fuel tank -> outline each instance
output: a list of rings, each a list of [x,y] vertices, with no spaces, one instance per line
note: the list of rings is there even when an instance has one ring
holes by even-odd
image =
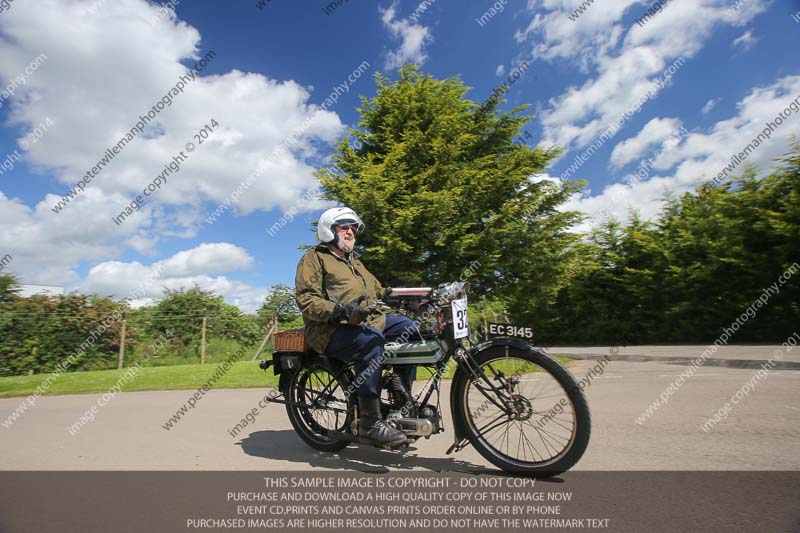
[[[431,339],[423,341],[422,340],[411,342],[399,342],[387,341],[384,347],[386,354],[385,364],[428,364],[435,363],[442,359],[445,353],[445,346],[438,340]]]

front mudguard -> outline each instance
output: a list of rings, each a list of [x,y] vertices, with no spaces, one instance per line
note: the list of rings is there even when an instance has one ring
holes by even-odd
[[[486,350],[498,347],[508,347],[526,351],[537,351],[532,345],[525,341],[514,338],[498,338],[486,341],[471,348],[468,353],[468,357],[474,357]],[[462,364],[459,364],[451,382],[450,402],[451,410],[456,403],[456,387],[452,386],[460,379],[465,379],[467,376]],[[452,416],[453,420],[456,444],[469,439],[467,430],[459,421],[460,417]]]

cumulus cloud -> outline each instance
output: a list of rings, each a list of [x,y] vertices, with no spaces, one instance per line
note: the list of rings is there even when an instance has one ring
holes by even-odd
[[[139,232],[147,229],[151,222],[146,211],[130,218],[124,226],[114,229],[111,217],[117,214],[115,205],[124,199],[118,194],[108,195],[99,190],[92,189],[85,192],[69,209],[57,217],[49,208],[57,199],[56,195],[48,194],[32,208],[17,198],[10,198],[0,192],[0,249],[14,257],[14,262],[8,269],[26,283],[63,286],[78,281],[78,276],[74,269],[79,262],[98,260],[116,255],[122,252],[121,238],[136,239]]]
[[[226,243],[217,243],[213,244],[203,244],[190,250],[180,252],[160,263],[164,266],[164,275],[168,277],[181,277],[249,268],[252,263],[252,257],[242,248]]]
[[[501,64],[496,67],[495,75],[499,77],[504,75],[505,71],[505,68],[503,64]]]
[[[264,74],[236,70],[220,71],[220,56],[212,57],[198,30],[146,0],[120,0],[98,3],[69,0],[42,0],[35,3],[18,2],[0,18],[0,80],[17,78],[37,56],[47,57],[3,103],[8,126],[17,130],[21,165],[50,179],[51,188],[32,202],[0,195],[0,250],[14,256],[13,270],[27,283],[66,285],[79,281],[76,271],[82,263],[109,260],[130,249],[152,256],[161,237],[194,237],[209,207],[219,205],[256,169],[262,172],[234,207],[240,213],[297,207],[299,197],[319,185],[312,174],[327,144],[335,142],[346,129],[335,112],[320,105],[331,92],[323,87],[318,94],[292,80],[276,80]],[[167,104],[141,135],[129,142],[73,201],[58,213],[50,211],[63,195],[165,95],[203,57],[210,57],[208,67]],[[167,182],[119,227],[111,221],[182,151],[190,140],[196,147],[178,171],[168,175]],[[25,134],[46,121],[52,124],[36,144],[23,145]],[[201,145],[194,135],[213,120],[219,124]],[[317,204],[306,203],[301,209],[312,210]],[[288,140],[288,150],[275,151]]]
[[[406,19],[397,19],[396,4],[392,6],[386,9],[379,8],[383,25],[394,39],[400,40],[400,45],[396,50],[390,51],[386,54],[385,68],[390,70],[398,68],[409,62],[421,65],[426,61],[427,55],[424,48],[433,40],[432,34],[429,28]]]
[[[515,39],[519,42],[533,41],[532,58],[549,61],[564,60],[575,61],[584,71],[588,71],[592,63],[592,57],[607,54],[616,47],[625,30],[620,20],[631,5],[642,4],[642,0],[621,0],[599,3],[589,7],[575,20],[568,18],[583,0],[533,0],[528,3],[528,9],[534,15],[526,28],[515,33]]]
[[[664,198],[692,190],[703,182],[710,180],[731,165],[727,176],[741,174],[745,164],[753,165],[761,174],[770,172],[775,159],[786,153],[791,137],[800,138],[800,76],[787,76],[765,87],[755,87],[737,103],[737,115],[718,122],[706,132],[693,132],[682,137],[679,143],[662,152],[655,160],[654,168],[661,169],[661,174],[640,182],[634,175],[625,177],[629,184],[614,183],[605,187],[600,193],[593,196],[591,190],[574,197],[564,208],[581,210],[591,215],[585,227],[596,224],[609,215],[623,220],[631,209],[637,209],[644,218],[652,219],[660,212]],[[759,143],[739,166],[732,168],[731,158],[741,152],[764,131],[768,123],[773,122],[780,112],[787,116],[771,135],[770,139]]]
[[[153,304],[161,295],[165,287],[174,290],[191,287],[196,284],[221,296],[229,303],[239,306],[244,312],[256,312],[268,291],[218,274],[249,268],[254,260],[243,248],[227,243],[204,243],[192,249],[181,251],[166,259],[147,265],[137,262],[106,261],[93,266],[80,286],[82,292],[112,296],[119,299],[128,298],[134,307]]]
[[[621,167],[645,155],[650,149],[675,135],[681,125],[680,119],[674,118],[655,118],[648,122],[640,131],[636,136],[625,140],[616,145],[611,155],[611,164],[615,167]]]
[[[42,52],[48,59],[12,97],[11,123],[26,128],[51,118],[55,125],[27,154],[27,160],[72,187],[116,142],[172,88],[183,74],[210,51],[201,47],[199,31],[172,16],[161,17],[154,26],[149,21],[159,13],[158,6],[141,0],[122,0],[105,3],[92,14],[87,14],[85,3],[43,0],[36,5],[20,3],[0,20],[0,29],[8,38],[2,43],[4,61],[0,61],[0,78],[7,79],[19,73],[20,67]],[[334,142],[345,130],[338,116],[311,103],[310,92],[292,80],[279,81],[260,74],[232,70],[219,75],[201,75],[159,113],[146,132],[128,144],[88,186],[108,194],[118,193],[128,198],[135,196],[177,155],[201,128],[215,119],[220,125],[157,194],[159,204],[178,206],[224,201],[244,178],[260,167],[265,171],[238,204],[242,212],[291,206],[301,193],[317,184],[307,160],[316,155],[315,141]],[[298,142],[278,157],[268,158],[271,151],[294,133]]]
[[[579,148],[591,143],[604,129],[640,99],[665,70],[682,58],[687,61],[700,50],[714,28],[721,25],[743,25],[766,8],[769,0],[752,0],[734,19],[727,14],[728,0],[698,0],[694,2],[670,2],[662,11],[643,26],[635,25],[626,30],[622,25],[623,15],[630,11],[637,14],[646,7],[647,2],[623,0],[590,7],[575,22],[568,18],[579,2],[571,0],[545,0],[528,4],[533,17],[527,28],[517,33],[519,42],[532,42],[531,56],[535,59],[550,61],[573,61],[591,77],[579,87],[570,87],[561,96],[551,99],[542,113],[544,132],[543,144]],[[676,73],[673,80],[681,75]]]

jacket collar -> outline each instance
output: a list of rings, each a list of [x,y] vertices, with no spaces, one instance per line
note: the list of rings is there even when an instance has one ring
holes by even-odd
[[[357,259],[357,255],[353,252],[347,253],[342,257],[332,251],[330,246],[324,243],[320,243],[315,247],[315,251],[327,253],[335,257],[336,259],[344,261],[349,263]]]

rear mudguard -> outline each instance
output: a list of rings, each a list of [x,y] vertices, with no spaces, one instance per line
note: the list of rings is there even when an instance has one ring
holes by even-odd
[[[274,352],[272,363],[275,375],[280,375],[279,382],[279,389],[282,393],[286,391],[285,387],[294,372],[301,368],[311,366],[316,363],[321,363],[330,367],[333,371],[337,372],[341,371],[345,364],[337,359],[329,358],[314,352]],[[284,359],[290,357],[298,357],[298,364],[297,368],[284,368]]]
[[[511,338],[499,338],[489,340],[472,347],[469,351],[469,355],[473,357],[486,350],[497,347],[509,347],[525,351],[535,351],[535,348],[527,342],[519,339]],[[453,420],[456,444],[457,443],[468,439],[468,433],[466,428],[461,425],[459,418],[454,415]],[[452,386],[466,372],[460,364],[459,365],[451,382],[450,404],[452,410],[456,404],[456,387]]]
[[[317,353],[308,351],[310,352],[273,352],[272,357],[271,366],[273,367],[274,375],[278,375],[287,370],[284,366],[284,360],[288,358],[298,358],[298,362],[300,366],[307,366],[316,361],[316,359],[320,357]]]

